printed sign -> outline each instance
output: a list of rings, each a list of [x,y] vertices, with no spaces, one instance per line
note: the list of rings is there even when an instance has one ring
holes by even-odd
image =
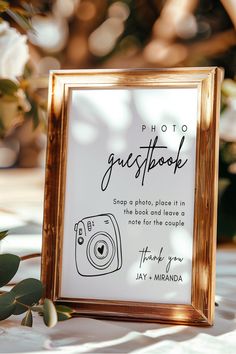
[[[170,89],[159,88],[150,90],[141,89],[91,90],[71,89],[70,98],[67,167],[64,234],[69,236],[64,239],[62,263],[62,296],[89,298],[96,296],[101,299],[147,301],[173,303],[191,303],[191,285],[194,203],[196,139],[198,112],[198,92],[196,88]]]
[[[58,270],[53,280],[57,294],[55,300],[63,302],[74,302],[82,312],[91,315],[121,317],[145,319],[145,310],[142,315],[127,309],[140,305],[146,310],[146,319],[188,323],[195,322],[210,324],[212,320],[212,313],[209,309],[207,314],[197,316],[193,302],[197,290],[196,273],[202,266],[199,252],[206,247],[206,238],[212,244],[210,257],[203,274],[199,273],[197,277],[207,276],[206,292],[213,289],[214,238],[215,226],[209,225],[209,219],[215,223],[216,197],[211,191],[216,188],[217,151],[216,128],[218,93],[217,85],[219,73],[215,68],[204,68],[192,73],[184,69],[185,81],[179,72],[170,72],[168,77],[161,72],[134,71],[132,85],[125,86],[126,79],[133,73],[103,71],[91,76],[91,71],[71,72],[57,72],[53,74],[51,83],[54,94],[51,104],[51,126],[49,130],[48,161],[47,166],[51,168],[52,150],[50,132],[56,134],[52,113],[57,111],[58,100],[55,82],[59,79],[62,98],[57,120],[61,122],[60,155],[57,178],[47,177],[46,185],[59,180],[57,199],[60,209],[55,217],[60,237],[60,244],[57,240],[58,254],[52,261]],[[45,211],[45,226],[49,214],[46,188]],[[209,102],[204,102],[203,89],[210,92]],[[178,308],[179,317],[168,312],[168,308]],[[213,81],[210,87],[203,86],[211,77]],[[166,316],[160,315],[160,306],[164,306]],[[212,178],[209,186],[205,181],[211,174]],[[47,230],[44,243],[48,242],[49,235]],[[95,308],[98,303],[105,305],[99,309]],[[212,210],[207,210],[207,203],[212,205]],[[192,315],[187,314],[186,309],[192,309]],[[208,138],[203,134],[203,130],[208,131]],[[121,312],[116,304],[124,307]],[[202,230],[198,223],[204,223]],[[211,300],[208,296],[208,306]]]

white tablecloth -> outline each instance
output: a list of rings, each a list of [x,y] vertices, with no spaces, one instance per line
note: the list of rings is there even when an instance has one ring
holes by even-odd
[[[44,326],[41,318],[35,315],[35,323],[33,329],[20,326],[20,321],[19,317],[14,317],[0,323],[0,328],[4,331],[0,336],[0,353],[44,353],[49,350],[52,353],[130,353],[140,354],[142,353],[166,354],[192,353],[231,354],[236,354],[236,250],[219,250],[217,254],[217,281],[216,300],[219,305],[216,309],[215,326],[207,328],[153,324],[104,321],[85,318],[78,318],[59,323],[55,328],[49,329]]]
[[[215,326],[207,328],[154,324],[102,321],[84,318],[78,318],[60,323],[53,329],[46,328],[39,316],[35,315],[33,329],[20,326],[21,317],[13,317],[0,323],[0,353],[44,353],[48,350],[52,353],[147,353],[163,354],[168,353],[174,354],[185,353],[236,354],[236,251],[220,250],[217,255],[217,281],[216,300],[219,305],[216,309]],[[1,243],[1,251],[22,255],[40,252],[41,246],[41,235],[43,203],[43,182],[44,170],[28,170],[10,169],[1,171],[0,180],[0,224],[2,229],[9,228],[12,234]],[[36,258],[22,262],[19,271],[13,281],[17,282],[25,277],[39,277],[40,259]]]

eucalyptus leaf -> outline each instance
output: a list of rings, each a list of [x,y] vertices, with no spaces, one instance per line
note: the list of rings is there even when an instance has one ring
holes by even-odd
[[[13,294],[9,292],[0,295],[0,320],[3,320],[7,318],[13,314],[16,306],[15,303],[15,298]]]
[[[64,321],[72,318],[72,315],[69,313],[65,313],[59,312],[57,311],[58,322],[59,321]]]
[[[31,106],[31,110],[29,112],[28,111],[26,115],[32,118],[33,122],[33,127],[35,130],[38,126],[40,122],[40,111],[38,106],[36,102],[32,100],[28,97],[27,97],[29,101]]]
[[[33,320],[32,311],[29,309],[26,314],[21,323],[21,325],[29,327],[32,327],[33,323]]]
[[[45,325],[49,327],[54,327],[57,323],[58,318],[57,317],[57,312],[55,307],[52,301],[48,299],[45,299],[43,309],[44,307],[43,317]]]
[[[73,309],[70,308],[70,307],[62,305],[56,305],[56,310],[59,312],[68,313],[72,313],[74,312]]]
[[[72,318],[73,309],[72,309],[69,307],[62,305],[56,305],[56,309],[58,318],[58,321],[64,321],[69,319]]]
[[[3,230],[5,231],[0,231],[0,241],[4,239],[8,234],[9,230]]]
[[[1,255],[0,256],[0,287],[7,285],[9,281],[13,278],[17,271],[19,267],[20,259],[18,256],[10,254],[3,254]]]
[[[43,288],[42,284],[39,280],[31,278],[22,281],[12,288],[11,293],[15,296],[16,300],[16,307],[14,313],[16,315],[23,313],[27,310],[26,306],[32,306],[37,303],[41,298],[43,294]]]
[[[3,95],[7,95],[12,96],[16,93],[19,87],[14,81],[7,79],[0,79],[0,91]]]
[[[0,138],[3,138],[5,133],[5,128],[3,123],[2,120],[1,115],[0,117]]]

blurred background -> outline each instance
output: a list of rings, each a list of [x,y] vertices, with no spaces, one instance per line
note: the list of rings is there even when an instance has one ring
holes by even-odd
[[[53,69],[154,67],[203,66],[217,65],[223,68],[225,77],[222,86],[222,94],[220,128],[220,147],[218,233],[218,244],[236,245],[236,76],[236,2],[232,0],[118,0],[48,0],[16,1],[0,1],[0,175],[0,229],[11,229],[11,236],[3,241],[2,248],[24,254],[30,250],[37,257],[40,251],[41,239],[43,194],[47,117],[47,91],[49,70]]]

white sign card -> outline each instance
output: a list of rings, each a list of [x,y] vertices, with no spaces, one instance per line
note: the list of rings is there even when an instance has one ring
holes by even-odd
[[[193,235],[196,135],[198,114],[198,93],[196,88],[170,89],[158,89],[71,90],[70,107],[68,114],[69,124],[65,207],[64,238],[62,264],[62,281],[61,296],[66,297],[95,298],[102,299],[144,301],[170,303],[191,303],[191,283]]]

